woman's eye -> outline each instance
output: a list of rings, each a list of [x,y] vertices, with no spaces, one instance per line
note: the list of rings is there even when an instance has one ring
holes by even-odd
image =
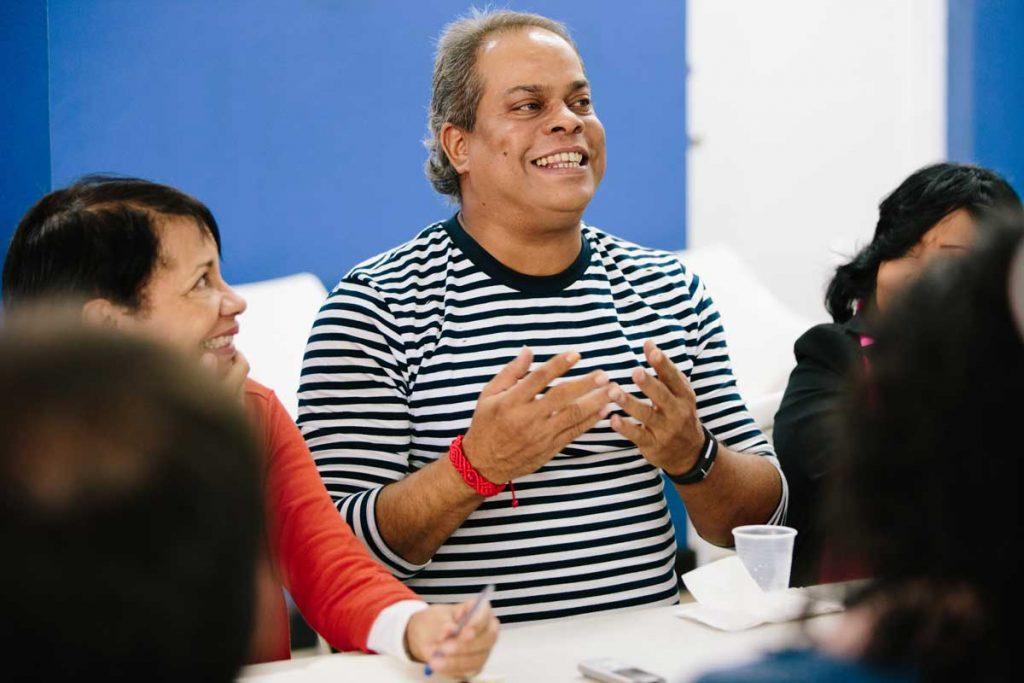
[[[203,275],[196,283],[194,286],[194,289],[206,289],[209,284],[208,275]]]

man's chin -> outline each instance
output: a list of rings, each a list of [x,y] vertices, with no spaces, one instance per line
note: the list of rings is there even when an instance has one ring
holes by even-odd
[[[535,204],[540,208],[550,212],[569,214],[582,214],[593,198],[595,192],[590,188],[580,188],[571,190],[564,189],[557,191],[551,191],[538,193]]]

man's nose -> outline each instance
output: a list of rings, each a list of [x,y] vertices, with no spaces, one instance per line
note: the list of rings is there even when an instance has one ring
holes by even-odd
[[[583,121],[570,107],[563,103],[553,114],[547,126],[547,133],[564,133],[577,134],[582,132],[584,125]]]

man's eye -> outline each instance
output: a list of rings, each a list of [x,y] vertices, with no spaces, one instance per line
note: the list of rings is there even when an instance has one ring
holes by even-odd
[[[589,110],[592,105],[592,100],[588,97],[581,97],[575,101],[575,106],[580,109]]]
[[[206,289],[209,285],[208,275],[203,275],[195,284],[193,289]]]
[[[517,106],[516,109],[523,111],[536,111],[540,109],[540,104],[536,102],[528,102]]]

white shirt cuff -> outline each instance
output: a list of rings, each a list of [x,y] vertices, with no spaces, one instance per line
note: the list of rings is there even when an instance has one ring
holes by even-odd
[[[786,476],[777,457],[773,456],[769,456],[769,460],[776,468],[780,475],[782,491],[778,505],[775,511],[767,522],[767,524],[780,526],[785,524],[788,511],[788,498],[789,496],[788,483]]]
[[[373,623],[367,641],[367,649],[379,653],[391,655],[405,661],[411,661],[405,647],[405,635],[408,622],[414,614],[428,608],[428,603],[418,600],[403,600],[390,605],[382,610]]]

